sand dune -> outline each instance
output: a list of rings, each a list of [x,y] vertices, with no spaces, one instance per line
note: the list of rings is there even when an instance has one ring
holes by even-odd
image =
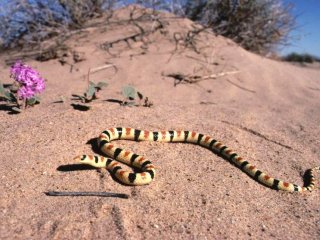
[[[302,175],[306,169],[320,165],[320,127],[320,70],[301,67],[265,58],[246,51],[231,41],[207,31],[200,33],[196,38],[195,48],[183,45],[181,40],[177,45],[174,38],[181,39],[194,25],[189,20],[174,18],[170,15],[162,15],[163,28],[155,29],[157,22],[144,21],[138,23],[148,32],[143,37],[129,38],[140,31],[136,24],[127,22],[118,23],[129,19],[128,8],[117,11],[109,24],[89,27],[75,35],[67,41],[69,55],[63,59],[73,66],[60,63],[57,58],[42,62],[30,60],[28,64],[36,68],[47,80],[47,87],[40,104],[20,114],[11,114],[4,102],[0,102],[0,164],[1,176],[0,193],[0,239],[152,239],[156,236],[161,239],[318,239],[320,234],[320,192],[318,187],[312,193],[294,194],[272,190],[256,182],[230,163],[206,149],[192,144],[119,141],[114,143],[152,159],[157,171],[157,177],[150,185],[139,187],[124,186],[115,181],[106,170],[89,170],[61,171],[61,166],[72,164],[76,155],[94,153],[96,137],[105,129],[112,127],[129,127],[150,130],[192,130],[209,135],[223,142],[251,163],[275,177],[303,185]],[[94,68],[112,63],[117,69],[109,68],[90,75],[90,79],[96,82],[104,79],[109,83],[108,87],[100,92],[99,99],[91,103],[89,112],[76,110],[71,106],[71,94],[82,93],[86,87],[86,75],[89,68]],[[121,87],[131,84],[155,104],[150,108],[120,106],[115,100],[122,100]],[[43,193],[49,191],[87,191],[124,193],[129,195],[129,199],[95,197],[50,197]],[[174,79],[166,75],[176,73],[188,76],[209,76],[233,71],[237,73],[187,84],[182,82],[174,87]],[[12,56],[2,55],[1,82],[10,83],[9,68],[4,61]],[[75,63],[72,57],[74,51],[80,52],[86,60]],[[101,48],[101,43],[116,42],[107,50]],[[65,97],[66,103],[57,103],[61,96]],[[116,41],[128,37],[127,41]]]

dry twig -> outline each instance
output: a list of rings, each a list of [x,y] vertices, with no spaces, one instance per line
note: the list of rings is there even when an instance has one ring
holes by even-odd
[[[132,8],[134,9],[130,12],[130,19],[125,21],[119,21],[118,24],[131,24],[138,28],[139,32],[117,39],[112,41],[108,41],[101,44],[102,49],[107,51],[110,55],[115,56],[115,54],[110,53],[110,48],[111,48],[116,44],[123,42],[125,42],[129,48],[131,48],[130,43],[130,41],[136,42],[141,41],[146,44],[143,38],[155,32],[164,28],[166,24],[166,23],[162,22],[161,19],[153,14],[148,13],[147,11],[143,11],[143,13],[138,17],[134,17],[134,15],[136,8]],[[147,30],[138,23],[145,21],[146,19],[153,22],[151,28],[152,29]],[[114,22],[111,23],[115,24]]]
[[[232,71],[228,72],[222,72],[217,74],[213,74],[205,76],[195,75],[186,75],[179,73],[175,73],[164,75],[168,77],[174,78],[174,86],[175,86],[179,84],[192,84],[197,83],[201,81],[212,79],[214,79],[228,75],[239,73],[241,71]]]
[[[176,52],[178,49],[178,45],[182,45],[185,48],[190,48],[199,54],[200,52],[198,48],[197,47],[197,41],[196,37],[200,35],[199,34],[210,29],[211,27],[211,25],[207,25],[209,26],[202,26],[199,28],[198,28],[194,26],[193,25],[194,29],[190,30],[185,34],[183,34],[179,32],[175,32],[173,38],[174,36],[175,44],[175,48],[174,52]]]
[[[49,191],[44,193],[48,196],[90,196],[107,197],[114,197],[127,199],[130,197],[126,194],[119,193],[103,192],[61,192],[53,191]]]

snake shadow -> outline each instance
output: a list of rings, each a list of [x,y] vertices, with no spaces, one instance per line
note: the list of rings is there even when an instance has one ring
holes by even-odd
[[[76,171],[95,170],[99,169],[88,165],[75,163],[75,164],[60,165],[57,169],[57,171],[65,172]],[[93,154],[101,155],[107,157],[99,148],[97,141],[98,138],[93,138],[89,140],[88,140],[86,144],[90,144],[93,152],[95,153]],[[125,186],[130,186],[132,185],[128,185],[121,182],[115,177],[113,172],[108,170],[113,180],[118,183]],[[140,173],[141,171],[140,169],[130,166],[129,166],[133,171],[135,173]]]
[[[74,163],[74,164],[61,165],[55,170],[59,171],[66,172],[72,171],[90,170],[94,170],[98,169],[89,165],[80,164]],[[96,154],[103,155],[103,154],[99,148],[97,143],[97,139],[99,138],[93,138],[89,140],[88,140],[86,144],[90,144],[93,152]]]

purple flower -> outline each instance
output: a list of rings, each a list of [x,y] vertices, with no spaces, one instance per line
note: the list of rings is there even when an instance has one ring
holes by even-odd
[[[19,92],[17,92],[20,99],[28,99],[32,98],[35,94],[35,93],[32,88],[30,88],[26,86],[22,86],[18,91]]]
[[[13,79],[19,83],[20,87],[18,91],[18,95],[20,99],[28,99],[32,98],[36,94],[43,92],[45,88],[45,84],[44,80],[37,71],[25,64],[20,61],[17,61],[11,68],[10,72]]]

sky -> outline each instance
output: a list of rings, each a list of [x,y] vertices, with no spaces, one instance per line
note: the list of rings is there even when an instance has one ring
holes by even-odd
[[[290,42],[291,46],[286,47],[281,50],[281,54],[286,54],[291,52],[304,53],[308,53],[320,57],[320,0],[284,0],[285,3],[293,3],[294,5],[293,14],[297,16],[296,23],[297,21],[297,29],[291,33],[291,38],[292,38]]]

